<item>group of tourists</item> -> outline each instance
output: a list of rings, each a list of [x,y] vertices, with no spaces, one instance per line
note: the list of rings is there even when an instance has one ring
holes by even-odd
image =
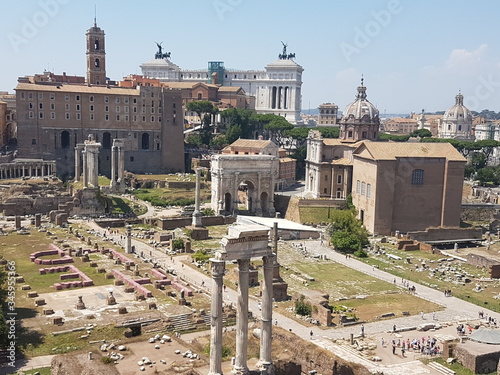
[[[427,355],[435,355],[441,353],[441,348],[437,344],[436,338],[426,337],[422,337],[421,339],[415,338],[412,340],[408,339],[406,340],[393,338],[391,342],[392,346],[392,352],[395,356],[397,349],[400,349],[402,358],[406,356],[405,355],[406,351],[411,351],[415,353],[419,353]],[[386,347],[384,339],[382,337],[381,341],[382,347]]]

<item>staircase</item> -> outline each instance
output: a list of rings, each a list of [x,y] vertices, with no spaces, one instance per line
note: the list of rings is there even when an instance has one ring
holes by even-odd
[[[174,326],[175,331],[187,331],[195,329],[195,325],[192,323],[191,319],[192,313],[187,313],[174,316],[172,316],[168,317]]]
[[[455,375],[456,373],[456,372],[444,366],[437,362],[432,361],[428,363],[428,366],[435,370],[444,375]]]

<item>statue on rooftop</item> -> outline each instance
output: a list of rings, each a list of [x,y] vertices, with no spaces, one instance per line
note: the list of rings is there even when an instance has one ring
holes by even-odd
[[[171,53],[169,52],[163,53],[162,42],[158,43],[159,42],[155,42],[158,48],[158,52],[155,53],[155,59],[159,59],[170,58]]]

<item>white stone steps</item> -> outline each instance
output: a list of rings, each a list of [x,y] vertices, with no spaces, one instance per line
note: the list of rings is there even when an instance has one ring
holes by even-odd
[[[444,366],[437,362],[432,361],[428,363],[428,366],[439,372],[444,375],[455,375],[456,373],[456,372]]]

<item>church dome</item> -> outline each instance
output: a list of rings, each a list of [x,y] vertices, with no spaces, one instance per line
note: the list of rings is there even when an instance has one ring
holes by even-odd
[[[472,123],[472,115],[469,109],[463,105],[463,95],[460,93],[454,97],[456,102],[455,105],[448,109],[445,113],[443,117],[443,122],[447,122],[462,123],[468,124]]]
[[[377,108],[371,103],[366,99],[366,88],[363,84],[363,79],[360,84],[362,85],[357,88],[358,94],[357,92],[356,100],[348,105],[347,106],[343,113],[342,119],[341,121],[346,122],[350,122],[354,121],[356,122],[371,123],[379,123],[379,112]]]

